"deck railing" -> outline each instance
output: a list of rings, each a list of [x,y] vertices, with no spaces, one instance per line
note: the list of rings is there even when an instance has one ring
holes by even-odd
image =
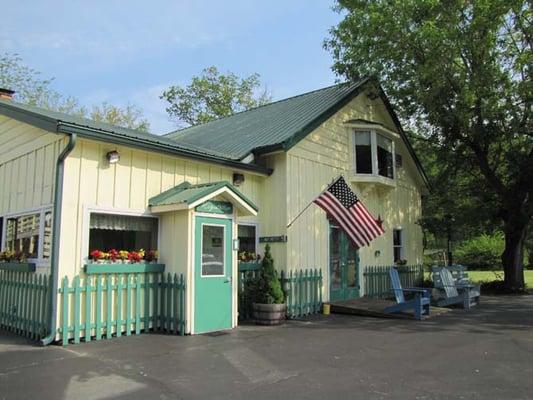
[[[38,274],[31,272],[22,272],[10,270],[0,270],[0,328],[36,340],[38,340],[47,335],[47,325],[49,318],[49,299],[50,275]]]
[[[391,268],[395,267],[398,271],[403,289],[404,288],[420,286],[424,280],[423,267],[422,265],[405,265],[403,266],[369,266],[363,267],[364,287],[364,296],[372,298],[385,298],[392,297],[393,294],[389,272]]]
[[[60,328],[58,329],[63,345],[69,344],[69,339],[78,344],[82,338],[87,342],[92,339],[97,340],[151,331],[162,331],[173,334],[184,335],[185,323],[185,283],[183,275],[158,273],[124,273],[122,274],[88,275],[83,278],[76,276],[70,283],[67,277],[63,278],[59,291],[60,295]]]
[[[320,312],[322,305],[322,274],[320,270],[316,269],[292,270],[286,273],[283,270],[280,275],[281,284],[286,294],[287,310],[287,318],[297,318]],[[252,318],[252,304],[249,298],[246,294],[246,285],[249,281],[257,278],[261,267],[261,263],[239,263],[238,287],[239,295],[239,319],[244,320]]]

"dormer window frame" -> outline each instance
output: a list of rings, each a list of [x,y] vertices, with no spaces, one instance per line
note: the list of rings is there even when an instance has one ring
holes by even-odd
[[[350,152],[351,162],[351,176],[353,181],[381,183],[387,186],[395,186],[397,178],[396,155],[396,142],[401,138],[397,133],[377,124],[347,124],[349,135]],[[371,158],[371,173],[359,172],[357,170],[356,139],[356,135],[361,132],[368,132],[370,136]],[[379,174],[378,145],[378,138],[381,137],[391,142],[392,172],[392,177]]]

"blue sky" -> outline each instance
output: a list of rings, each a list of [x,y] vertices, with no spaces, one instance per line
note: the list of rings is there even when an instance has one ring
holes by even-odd
[[[28,65],[43,73],[43,77],[55,77],[54,88],[64,94],[73,95],[87,105],[96,104],[105,101],[121,105],[130,102],[142,108],[152,127],[153,133],[162,133],[170,130],[175,126],[167,117],[164,104],[158,97],[164,89],[172,84],[185,84],[205,67],[214,65],[223,71],[232,71],[241,76],[257,72],[275,100],[332,84],[337,79],[331,71],[331,56],[321,47],[328,30],[340,20],[340,16],[331,10],[332,2],[325,0],[218,1],[186,0],[164,1],[23,1],[2,0],[2,28],[0,32],[0,51],[17,52]]]

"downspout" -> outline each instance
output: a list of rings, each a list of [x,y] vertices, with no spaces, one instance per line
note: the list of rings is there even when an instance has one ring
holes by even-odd
[[[53,224],[52,245],[50,273],[51,277],[50,292],[49,328],[49,335],[41,339],[41,345],[45,346],[55,341],[56,332],[57,314],[58,275],[61,220],[61,214],[63,194],[64,162],[65,160],[75,147],[77,139],[77,134],[74,133],[70,134],[68,143],[57,159],[56,168],[54,194],[53,217]],[[60,121],[57,123],[57,130],[59,134]]]

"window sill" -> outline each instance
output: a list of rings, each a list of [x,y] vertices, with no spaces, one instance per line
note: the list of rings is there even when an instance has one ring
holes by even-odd
[[[36,264],[34,263],[30,263],[8,262],[0,262],[0,270],[12,271],[23,272],[35,272],[36,268]]]
[[[351,182],[358,183],[365,183],[378,185],[387,188],[395,188],[397,185],[395,179],[387,178],[379,175],[363,174],[351,174],[348,178]]]
[[[164,272],[165,268],[164,264],[137,263],[133,264],[108,263],[89,263],[84,266],[84,270],[86,274],[104,274],[127,273],[147,273]]]

